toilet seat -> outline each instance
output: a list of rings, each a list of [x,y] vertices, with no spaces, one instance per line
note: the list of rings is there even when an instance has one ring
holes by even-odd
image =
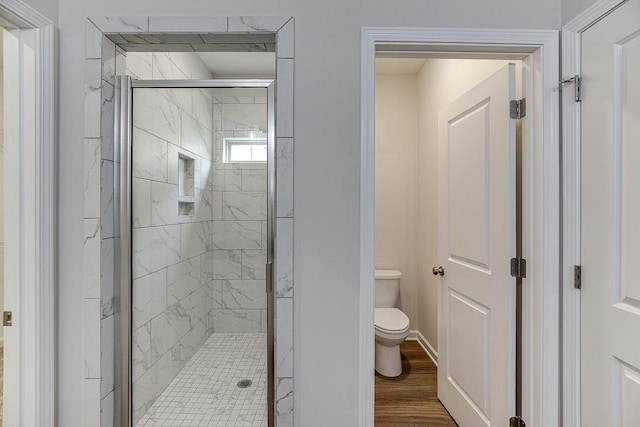
[[[375,308],[375,331],[385,334],[401,335],[407,332],[409,328],[409,318],[400,310],[396,308]]]

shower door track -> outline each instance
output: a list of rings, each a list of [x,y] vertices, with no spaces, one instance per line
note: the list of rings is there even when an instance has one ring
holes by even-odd
[[[120,293],[120,326],[117,330],[121,336],[115,340],[120,343],[120,426],[125,427],[132,427],[132,312],[131,308],[132,296],[132,169],[132,140],[133,88],[157,88],[161,89],[182,88],[194,89],[199,88],[219,89],[230,88],[267,88],[267,247],[266,278],[267,308],[267,391],[268,427],[275,427],[275,299],[273,269],[275,254],[275,188],[276,173],[275,150],[275,81],[267,79],[220,79],[198,80],[134,80],[129,76],[122,75],[115,78],[116,87],[114,104],[116,109],[114,123],[115,163],[120,163],[120,173],[114,173],[115,209],[119,214],[115,216],[115,229],[120,231],[120,259],[119,263]]]

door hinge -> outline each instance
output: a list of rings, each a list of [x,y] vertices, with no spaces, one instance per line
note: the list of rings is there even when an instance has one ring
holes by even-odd
[[[526,99],[525,98],[518,100],[510,100],[510,119],[521,119],[525,117],[526,113]]]
[[[579,289],[581,289],[581,266],[577,265],[575,266],[574,267],[574,288]]]
[[[580,76],[578,75],[574,75],[574,76],[563,78],[560,82],[561,85],[565,84],[574,83],[574,98],[575,102],[581,102],[581,94],[582,90],[581,89],[582,81]]]
[[[509,427],[526,427],[526,425],[524,421],[521,417],[517,416],[515,417],[511,417],[509,423]]]
[[[526,260],[523,258],[513,258],[510,260],[511,276],[517,278],[526,278]]]
[[[4,311],[3,314],[3,326],[7,326],[8,327],[12,326],[12,312],[10,311]]]

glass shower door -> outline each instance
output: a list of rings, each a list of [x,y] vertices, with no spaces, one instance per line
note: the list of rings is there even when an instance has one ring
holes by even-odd
[[[155,81],[133,83],[130,122],[130,327],[130,419],[133,426],[162,425],[187,422],[191,425],[237,425],[268,426],[272,399],[272,353],[271,293],[267,292],[267,264],[272,256],[269,163],[272,142],[268,83],[260,83],[261,87],[243,87],[228,81],[217,88],[214,81],[199,87],[174,87]]]

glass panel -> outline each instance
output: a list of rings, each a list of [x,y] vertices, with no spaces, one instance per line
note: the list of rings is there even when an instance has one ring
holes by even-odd
[[[228,164],[223,161],[225,138],[267,138],[267,89],[167,89],[135,88],[133,93],[132,168],[132,420],[135,427],[151,421],[156,425],[240,425],[267,426],[267,304],[265,277],[267,254],[267,163]],[[241,161],[267,161],[266,145],[232,145],[229,157]]]
[[[251,149],[251,145],[240,145],[230,144],[226,147],[229,149],[229,162],[248,162],[252,160]]]
[[[252,148],[252,160],[258,162],[266,162],[267,160],[267,146],[265,145],[253,145]]]

